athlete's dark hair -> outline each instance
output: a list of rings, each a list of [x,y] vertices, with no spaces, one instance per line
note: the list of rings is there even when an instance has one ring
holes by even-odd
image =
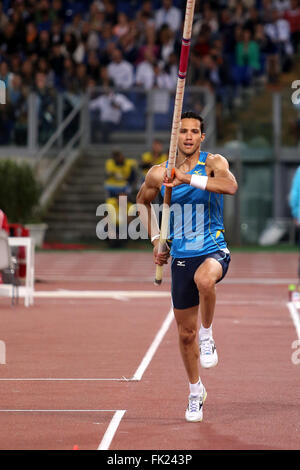
[[[200,125],[201,133],[204,133],[204,121],[202,117],[200,115],[193,111],[185,111],[187,112],[183,112],[181,116],[181,120],[184,119],[196,119],[200,121]]]

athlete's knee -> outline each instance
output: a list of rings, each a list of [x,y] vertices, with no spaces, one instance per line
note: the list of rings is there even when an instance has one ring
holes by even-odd
[[[198,290],[201,294],[209,293],[215,290],[215,279],[211,278],[213,277],[205,276],[198,276],[200,277],[195,277],[195,282],[197,286]]]
[[[195,342],[197,334],[197,328],[186,327],[182,325],[179,325],[178,330],[179,335],[179,339],[181,343],[183,346],[188,347]]]

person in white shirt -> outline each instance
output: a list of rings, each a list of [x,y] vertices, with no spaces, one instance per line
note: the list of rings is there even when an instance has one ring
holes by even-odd
[[[291,5],[290,0],[275,0],[273,3],[273,7],[278,11],[281,13],[283,13],[287,10],[290,9]]]
[[[173,0],[162,0],[162,7],[157,10],[155,14],[155,25],[157,30],[160,29],[163,24],[167,24],[173,32],[177,33],[180,29],[182,20],[181,10],[173,5]]]
[[[114,86],[121,89],[128,89],[132,87],[134,83],[134,68],[132,64],[124,59],[121,50],[115,47],[112,52],[112,61],[108,64],[107,68],[109,76],[113,82]]]
[[[291,36],[290,25],[288,21],[282,17],[279,11],[274,9],[272,12],[272,20],[265,25],[265,33],[277,46],[279,50],[281,65],[282,68],[286,66],[286,63],[290,61],[293,54],[293,48],[291,40]]]
[[[131,111],[134,109],[133,103],[124,95],[120,93],[115,93],[109,88],[107,88],[106,92],[90,102],[89,108],[92,113],[91,125],[92,131],[92,140],[99,141],[99,131],[100,129],[101,137],[103,142],[109,142],[110,134],[117,129],[121,121],[123,113]]]
[[[142,86],[145,90],[149,90],[153,88],[155,75],[154,73],[154,69],[155,57],[150,49],[145,49],[144,54],[144,60],[137,65],[136,70],[136,77],[135,82],[137,86]]]

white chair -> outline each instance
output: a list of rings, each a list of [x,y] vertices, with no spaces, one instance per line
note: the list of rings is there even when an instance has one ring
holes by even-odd
[[[18,288],[20,284],[17,274],[17,264],[16,259],[12,256],[11,252],[11,248],[8,241],[8,235],[5,230],[0,230],[0,271],[2,276],[2,280],[3,284],[12,284],[12,304],[18,303],[19,296],[19,292]]]

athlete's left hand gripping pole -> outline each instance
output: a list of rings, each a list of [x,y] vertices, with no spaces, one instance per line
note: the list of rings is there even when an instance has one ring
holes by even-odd
[[[172,177],[172,171],[175,166],[177,150],[178,138],[180,122],[181,117],[185,86],[189,54],[195,5],[195,0],[187,0],[181,48],[180,59],[174,108],[172,126],[168,160],[167,176],[171,181]],[[160,237],[158,249],[158,253],[162,253],[166,248],[166,242],[168,234],[169,221],[171,197],[172,193],[172,188],[165,187],[161,224]],[[163,266],[156,266],[155,285],[161,285],[163,274]]]

